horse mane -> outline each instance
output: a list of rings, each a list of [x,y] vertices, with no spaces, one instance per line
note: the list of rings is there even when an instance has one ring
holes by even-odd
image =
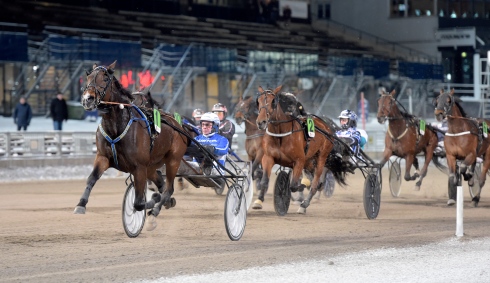
[[[298,108],[298,100],[294,94],[286,92],[278,93],[276,98],[278,101],[278,103],[285,114],[295,117],[299,116],[300,115],[300,111]]]
[[[463,117],[467,117],[467,113],[466,113],[461,105],[462,101],[460,98],[454,97],[455,104],[458,108],[461,113],[461,114]]]
[[[253,101],[253,96],[247,96],[243,98],[243,101],[245,101],[249,99],[252,99],[250,103],[249,104],[249,111],[247,112],[251,113],[258,114],[258,108],[254,100]]]
[[[128,101],[128,102],[132,102],[134,99],[134,97],[130,91],[123,87],[119,81],[114,76],[113,79],[114,79],[114,83],[116,87],[117,90],[121,93],[123,98],[125,97]]]

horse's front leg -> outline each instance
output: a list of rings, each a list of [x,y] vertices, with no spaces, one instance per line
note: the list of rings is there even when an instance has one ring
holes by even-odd
[[[388,161],[391,156],[392,156],[393,152],[389,147],[385,147],[383,154],[383,157],[380,162],[380,166],[382,166],[379,168],[382,168],[387,161]]]
[[[264,197],[268,187],[269,183],[270,175],[274,164],[274,160],[272,156],[264,154],[262,158],[262,167],[264,171],[258,187],[259,193],[258,199],[255,201],[252,207],[254,209],[262,209],[262,204],[264,200]]]
[[[102,175],[109,167],[109,160],[105,157],[97,155],[95,160],[93,169],[91,173],[87,179],[86,187],[79,202],[74,210],[74,214],[85,214],[86,209],[86,205],[88,202],[89,197],[92,189],[95,184]]]
[[[134,177],[135,199],[133,204],[136,211],[140,211],[144,209],[145,209],[146,200],[145,197],[145,192],[147,181],[147,173],[145,168],[140,167],[135,170],[135,171],[133,175]]]
[[[465,181],[469,181],[469,185],[472,186],[473,184],[472,185],[473,180],[472,180],[474,168],[476,164],[476,153],[469,153],[461,163],[460,168],[460,172],[463,176]],[[468,170],[468,167],[470,167],[470,170]]]
[[[295,200],[302,203],[304,200],[304,188],[305,186],[301,184],[302,174],[305,162],[304,160],[296,160],[293,167],[291,176],[289,189],[293,192],[298,192],[298,198]]]
[[[456,188],[457,184],[456,167],[456,157],[452,155],[448,155],[446,156],[448,167],[449,172],[448,183],[448,199],[449,197],[447,204],[449,206],[454,205],[456,202]]]

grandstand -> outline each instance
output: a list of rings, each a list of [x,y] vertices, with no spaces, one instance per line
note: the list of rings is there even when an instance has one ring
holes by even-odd
[[[0,113],[8,116],[19,95],[27,95],[36,115],[44,115],[47,111],[47,104],[56,91],[64,92],[73,100],[78,100],[84,73],[94,62],[108,64],[117,59],[119,68],[115,73],[119,78],[132,72],[128,87],[137,89],[143,85],[137,75],[150,70],[152,78],[152,91],[156,97],[167,102],[167,109],[189,114],[193,107],[207,108],[218,101],[228,104],[230,108],[240,95],[253,95],[258,86],[271,87],[283,84],[283,89],[297,93],[307,106],[327,115],[338,111],[339,107],[356,109],[357,93],[362,89],[371,100],[376,96],[379,80],[389,80],[390,75],[404,74],[418,64],[426,64],[430,70],[426,72],[428,80],[423,87],[413,85],[416,94],[425,97],[434,90],[432,81],[440,81],[441,75],[438,66],[425,57],[413,52],[407,55],[404,49],[390,47],[391,52],[386,52],[385,48],[351,38],[333,27],[329,27],[329,31],[322,30],[307,23],[271,24],[178,14],[178,9],[171,9],[169,14],[127,10],[117,8],[85,7],[83,1],[74,1],[69,6],[70,1],[15,1],[3,6],[0,15],[3,21],[16,25],[17,31],[27,36],[28,58],[10,70],[5,66],[4,73],[11,73],[13,83],[3,87],[4,98]],[[409,84],[394,84],[401,90]],[[298,86],[300,77],[304,85]],[[405,65],[399,63],[407,61]]]

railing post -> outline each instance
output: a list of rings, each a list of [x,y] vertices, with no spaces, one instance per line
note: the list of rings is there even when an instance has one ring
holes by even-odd
[[[58,138],[57,149],[57,154],[60,158],[62,155],[62,133],[63,132],[59,131],[57,133]]]
[[[8,132],[6,134],[6,156],[8,157],[12,156],[11,151],[11,134],[12,133]]]

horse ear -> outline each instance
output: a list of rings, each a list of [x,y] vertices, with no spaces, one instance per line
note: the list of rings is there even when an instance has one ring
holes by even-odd
[[[264,91],[264,90],[260,85],[258,88],[258,92],[261,93],[265,92]]]
[[[89,76],[91,72],[87,70],[86,71],[86,75]]]
[[[282,85],[279,86],[273,91],[274,93],[275,94],[279,93],[282,88]]]
[[[97,65],[95,62],[93,65],[93,69],[94,69],[98,66]]]
[[[393,90],[392,91],[390,94],[393,98],[394,97],[396,93],[396,90],[395,89]]]
[[[440,94],[443,94],[444,93],[444,89],[441,89],[440,92]]]
[[[109,70],[110,70],[114,71],[117,60],[115,61],[106,68]]]
[[[455,92],[454,87],[450,92],[449,94],[452,96],[454,95],[454,90]]]

